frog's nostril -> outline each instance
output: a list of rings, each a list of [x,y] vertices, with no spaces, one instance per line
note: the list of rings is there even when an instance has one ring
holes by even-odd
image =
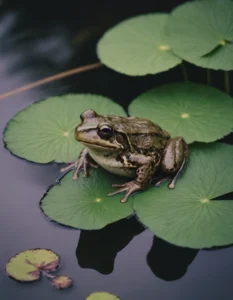
[[[95,111],[91,109],[85,111],[80,115],[80,119],[83,121],[85,119],[93,118],[97,117],[97,115]]]

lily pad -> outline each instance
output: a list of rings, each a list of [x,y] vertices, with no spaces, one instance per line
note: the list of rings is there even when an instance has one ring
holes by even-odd
[[[190,83],[180,83],[165,85],[151,90],[139,96],[129,105],[129,115],[147,118],[156,123],[169,132],[173,136],[183,136],[188,143],[191,143],[195,141],[207,142],[211,142],[221,138],[231,132],[233,128],[233,100],[231,97],[215,88],[206,85]]]
[[[199,249],[200,248],[209,248],[215,246],[225,246],[233,243],[233,200],[216,200],[221,196],[233,191],[233,146],[225,144],[216,143],[214,144],[195,144],[190,147],[191,152],[187,168],[182,176],[177,183],[175,190],[169,190],[166,184],[158,188],[152,188],[140,194],[140,196],[134,196],[134,200],[133,205],[139,219],[144,224],[157,236],[175,245]]]
[[[60,290],[61,289],[66,289],[72,287],[73,283],[72,277],[71,279],[69,276],[64,275],[60,275],[55,277],[50,281],[52,281],[52,285],[56,288]]]
[[[121,73],[134,76],[139,75],[154,74],[165,71],[181,63],[181,59],[174,55],[164,35],[164,30],[166,22],[167,22],[168,14],[150,14],[134,17],[126,20],[120,23],[106,32],[99,42],[97,48],[98,55],[102,63],[115,70]]]
[[[25,251],[24,251],[17,254],[10,259],[6,265],[6,272],[8,276],[15,280],[25,282],[29,282],[39,280],[41,276],[41,272],[45,271],[47,272],[51,272],[55,271],[58,267],[60,262],[60,257],[54,252],[50,250],[46,249],[30,249]]]
[[[205,0],[201,1],[195,1],[182,4],[175,9],[168,20],[167,26],[165,31],[168,42],[171,46],[176,54],[183,59],[200,66],[212,69],[233,70],[233,2],[229,0]]]
[[[124,218],[130,216],[133,212],[131,201],[123,205],[120,201],[123,195],[117,195],[113,197],[106,196],[112,189],[112,184],[117,183],[122,183],[125,179],[113,175],[102,169],[95,170],[91,169],[89,178],[83,177],[82,172],[79,176],[78,180],[72,180],[73,171],[70,172],[61,179],[60,184],[56,184],[49,189],[47,193],[41,201],[40,205],[43,212],[47,216],[52,220],[63,225],[81,229],[98,229],[102,228],[108,224]]]
[[[121,299],[116,296],[107,292],[96,292],[91,294],[85,299],[88,300],[119,300]]]
[[[47,163],[52,161],[61,162],[68,162],[76,159],[83,146],[74,139],[74,129],[80,122],[80,114],[84,111],[90,108],[101,114],[114,114],[124,116],[125,114],[123,108],[106,97],[88,94],[71,94],[58,97],[51,97],[43,101],[39,101],[30,105],[15,115],[8,123],[4,133],[4,141],[7,147],[13,154],[31,161],[39,163]]]

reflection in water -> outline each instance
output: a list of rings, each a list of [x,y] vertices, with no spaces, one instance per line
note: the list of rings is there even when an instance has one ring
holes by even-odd
[[[80,236],[80,237],[76,251],[76,254],[79,265],[83,268],[89,268],[94,269],[99,272],[103,274],[109,274],[113,271],[114,267],[114,261],[117,253],[127,246],[128,243],[137,235],[144,231],[144,227],[137,221],[135,217],[130,218],[121,220],[112,224],[107,225],[104,229],[90,231],[82,230]]]
[[[147,262],[153,273],[160,278],[169,281],[175,280],[181,278],[186,272],[188,267],[192,262],[196,256],[198,252],[198,250],[188,248],[184,248],[173,245],[166,242],[156,237],[154,237],[153,243],[152,247],[147,256]]]

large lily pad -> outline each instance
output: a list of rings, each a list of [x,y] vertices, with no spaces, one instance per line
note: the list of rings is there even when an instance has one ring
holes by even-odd
[[[100,60],[109,67],[121,73],[129,75],[139,75],[154,74],[165,71],[181,63],[181,59],[174,55],[164,35],[164,28],[169,14],[149,14],[147,15],[143,15],[131,18],[124,21],[107,31],[99,41],[97,50]]]
[[[42,271],[49,272],[55,271],[58,267],[60,262],[60,257],[54,252],[50,250],[46,249],[30,249],[25,251],[24,251],[17,254],[10,259],[6,265],[6,271],[8,276],[18,281],[27,282],[35,281],[40,279],[41,273]]]
[[[70,172],[61,179],[61,183],[53,186],[41,201],[41,208],[45,215],[51,219],[61,224],[75,228],[86,229],[98,229],[102,228],[108,224],[124,218],[130,216],[133,212],[131,201],[125,204],[120,203],[121,195],[117,195],[113,197],[107,196],[107,193],[112,190],[111,185],[115,183],[122,183],[125,179],[113,175],[101,169],[97,170],[90,170],[90,177],[87,178],[80,174],[78,180],[72,180],[72,171]]]
[[[151,188],[138,196],[134,196],[133,206],[141,222],[147,226],[157,236],[175,245],[193,248],[204,248],[228,245],[233,243],[233,200],[213,200],[227,193],[233,192],[233,146],[217,143],[213,144],[199,144],[191,146],[191,153],[189,162],[187,168],[182,176],[177,183],[175,190],[168,189],[166,185],[158,188]]]
[[[188,143],[192,143],[194,141],[211,142],[221,138],[231,132],[233,128],[233,99],[226,94],[212,87],[206,85],[190,83],[179,83],[166,85],[153,89],[139,96],[129,105],[129,115],[147,118],[158,124],[164,129],[170,132],[171,136],[183,136]]]
[[[167,38],[175,53],[180,57],[196,65],[212,69],[233,70],[233,2],[229,0],[205,0],[201,1],[195,1],[182,4],[175,9],[168,20],[166,31]]]
[[[103,114],[114,114],[124,116],[125,114],[123,108],[109,99],[102,96],[86,94],[73,94],[57,97],[51,97],[43,101],[36,102],[17,113],[15,117],[8,122],[4,135],[4,141],[8,149],[13,153],[18,156],[37,163],[47,163],[52,161],[61,162],[68,162],[76,159],[83,146],[74,139],[74,129],[80,122],[79,114],[88,109],[94,109],[98,113]]]

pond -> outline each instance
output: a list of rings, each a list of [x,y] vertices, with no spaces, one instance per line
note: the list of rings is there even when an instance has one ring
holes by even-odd
[[[88,231],[70,229],[48,221],[39,209],[39,202],[48,187],[59,177],[61,165],[54,163],[46,165],[34,164],[14,156],[7,151],[1,142],[0,153],[1,168],[0,195],[1,202],[0,217],[0,236],[1,240],[0,261],[0,294],[2,299],[7,300],[16,299],[20,300],[27,299],[85,299],[91,292],[104,291],[117,295],[121,300],[158,299],[162,300],[173,299],[231,299],[233,295],[233,247],[228,247],[210,250],[196,250],[174,246],[156,237],[139,223],[135,217],[116,222],[100,230]],[[70,68],[96,62],[95,43],[106,29],[126,17],[153,11],[169,11],[175,6],[184,1],[172,1],[172,4],[144,4],[143,8],[137,3],[133,7],[123,9],[124,5],[114,4],[104,0],[101,5],[89,0],[85,3],[68,1],[67,6],[60,5],[51,0],[55,8],[46,10],[46,6],[42,4],[30,4],[24,1],[17,5],[12,1],[6,1],[0,8],[0,94],[4,93],[45,77],[58,73]],[[0,127],[2,133],[7,122],[17,112],[29,104],[46,97],[75,92],[100,94],[111,98],[126,108],[133,98],[147,89],[161,84],[182,80],[182,71],[177,67],[158,76],[130,77],[119,74],[107,68],[103,67],[98,69],[44,85],[0,100]],[[62,260],[60,273],[70,275],[75,283],[73,288],[63,291],[57,291],[45,280],[31,284],[21,284],[8,278],[5,273],[4,267],[9,258],[17,253],[30,248],[46,248],[51,249],[60,255]],[[199,68],[188,65],[188,69],[192,70],[192,80],[202,82],[204,73]],[[221,88],[222,83],[217,71],[212,80]],[[232,135],[225,140],[233,145]]]

